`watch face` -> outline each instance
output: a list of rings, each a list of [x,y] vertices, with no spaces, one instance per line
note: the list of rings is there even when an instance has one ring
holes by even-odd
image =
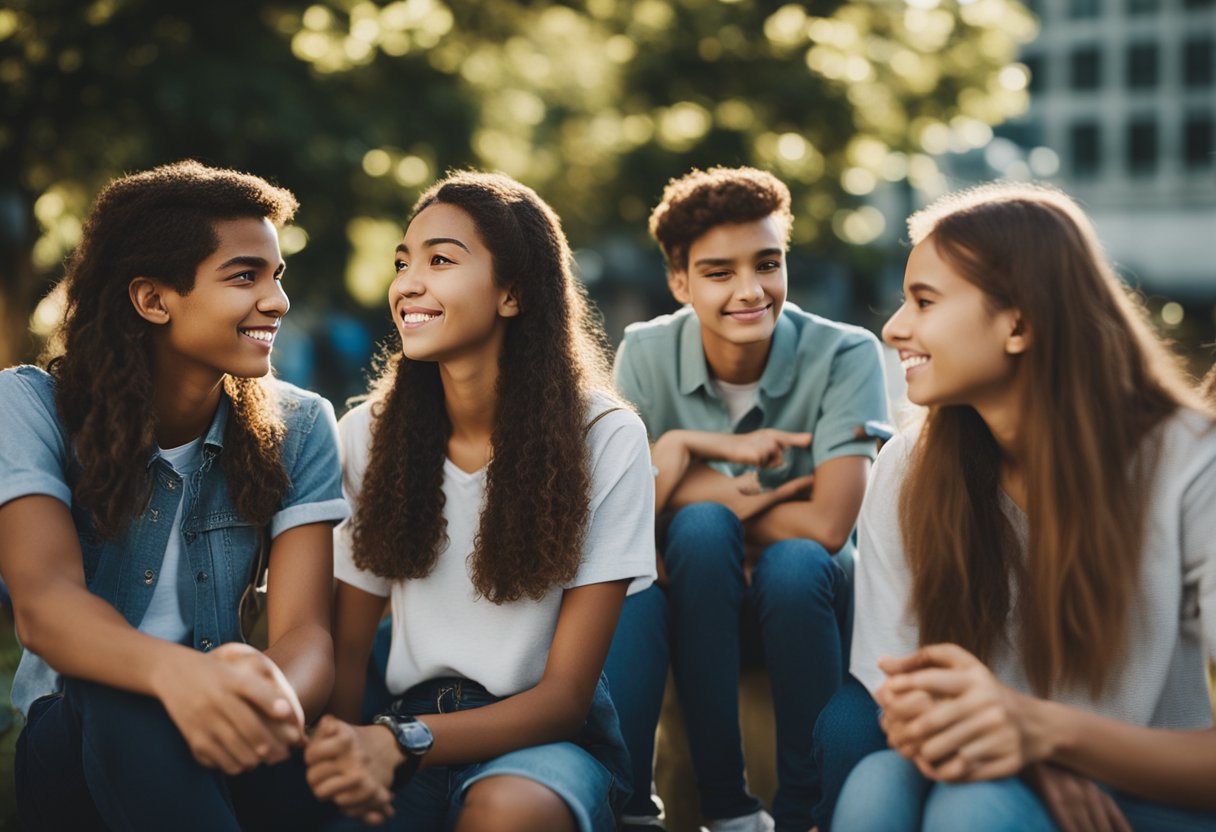
[[[430,750],[433,743],[433,737],[429,728],[422,722],[415,720],[399,723],[399,729],[404,748],[413,754],[423,754]]]

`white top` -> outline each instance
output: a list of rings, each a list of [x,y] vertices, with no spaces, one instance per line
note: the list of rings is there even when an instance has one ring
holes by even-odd
[[[1212,719],[1206,676],[1206,659],[1216,656],[1216,432],[1206,416],[1184,409],[1169,419],[1154,433],[1162,438],[1147,510],[1138,600],[1133,603],[1126,658],[1115,671],[1103,696],[1095,701],[1084,687],[1054,692],[1051,699],[1132,724],[1157,728],[1194,729],[1210,726]],[[908,608],[912,584],[898,523],[898,498],[914,437],[901,434],[886,445],[875,464],[860,514],[851,671],[873,694],[886,677],[875,665],[881,656],[904,656],[919,647],[918,626]],[[1032,693],[1018,656],[1011,649],[1018,606],[1015,597],[1006,646],[995,650],[989,666],[1000,681],[1017,690]],[[1025,549],[1028,527],[1026,515],[1007,497],[1003,497],[1004,510]]]
[[[335,528],[335,574],[339,580],[375,595],[391,596],[393,631],[386,676],[387,688],[396,695],[428,679],[456,676],[476,681],[496,696],[510,696],[536,685],[542,676],[555,629],[564,588],[632,578],[631,593],[648,587],[655,577],[654,490],[646,432],[636,413],[622,408],[597,420],[588,435],[592,476],[590,512],[581,568],[567,587],[555,587],[537,602],[527,597],[499,606],[478,595],[470,577],[470,559],[484,495],[485,469],[469,474],[445,459],[443,484],[448,541],[431,573],[420,579],[390,581],[354,566],[349,520]],[[372,422],[370,403],[362,403],[339,422],[344,492],[354,507],[368,461]],[[607,399],[595,397],[589,412],[596,414],[613,405]]]
[[[744,384],[735,384],[726,382],[719,379],[713,379],[713,384],[725,404],[731,426],[735,426],[755,406],[760,380]]]
[[[188,564],[183,565],[182,522],[186,500],[184,489],[179,491],[178,505],[155,587],[147,608],[138,629],[146,634],[177,643],[189,643],[193,632],[194,614],[194,583]],[[201,436],[192,442],[170,449],[160,449],[161,456],[186,481],[203,466],[202,451],[205,436]]]

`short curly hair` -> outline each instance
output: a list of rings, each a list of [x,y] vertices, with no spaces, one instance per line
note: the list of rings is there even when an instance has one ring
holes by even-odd
[[[784,241],[787,246],[793,221],[790,193],[786,185],[770,173],[750,167],[715,167],[704,170],[694,169],[680,178],[669,180],[660,201],[649,217],[649,231],[663,251],[669,270],[682,271],[687,270],[689,253],[692,243],[718,225],[751,222],[776,214],[784,223]]]

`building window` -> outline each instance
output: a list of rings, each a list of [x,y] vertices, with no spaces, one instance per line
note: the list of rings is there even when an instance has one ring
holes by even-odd
[[[1045,69],[1046,63],[1045,56],[1041,55],[1025,55],[1021,60],[1028,70],[1030,78],[1028,88],[1031,93],[1038,93],[1046,90],[1045,81],[1046,83]]]
[[[1126,153],[1127,167],[1130,173],[1140,175],[1152,173],[1156,170],[1158,155],[1157,124],[1152,118],[1139,118],[1128,123]]]
[[[1069,17],[1073,19],[1095,18],[1101,15],[1102,0],[1069,0]]]
[[[1183,142],[1183,157],[1185,166],[1191,169],[1216,167],[1216,125],[1211,115],[1195,115],[1187,118],[1184,125]]]
[[[1127,0],[1127,9],[1129,14],[1134,15],[1154,13],[1159,10],[1159,0]]]
[[[1158,83],[1158,46],[1153,43],[1139,43],[1130,45],[1127,52],[1126,81],[1127,87],[1133,89],[1146,89],[1155,87]]]
[[[1091,177],[1098,173],[1101,165],[1101,154],[1099,126],[1094,122],[1081,122],[1073,125],[1070,130],[1070,151],[1071,171],[1074,176],[1080,178]]]
[[[1216,52],[1216,46],[1211,36],[1186,40],[1184,45],[1183,56],[1183,75],[1185,87],[1208,87],[1213,85],[1214,73],[1214,64],[1213,57]]]
[[[1097,47],[1088,46],[1075,49],[1070,56],[1071,80],[1071,87],[1075,90],[1093,90],[1101,86],[1101,54]]]

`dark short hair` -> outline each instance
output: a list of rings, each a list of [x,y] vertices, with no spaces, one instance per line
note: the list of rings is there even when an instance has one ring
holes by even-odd
[[[751,222],[776,214],[783,221],[785,240],[787,246],[793,218],[790,207],[791,199],[787,186],[769,172],[749,167],[712,167],[707,170],[694,169],[680,178],[669,180],[660,201],[649,217],[649,231],[661,248],[670,270],[681,271],[687,269],[690,246],[699,238],[718,225]]]

